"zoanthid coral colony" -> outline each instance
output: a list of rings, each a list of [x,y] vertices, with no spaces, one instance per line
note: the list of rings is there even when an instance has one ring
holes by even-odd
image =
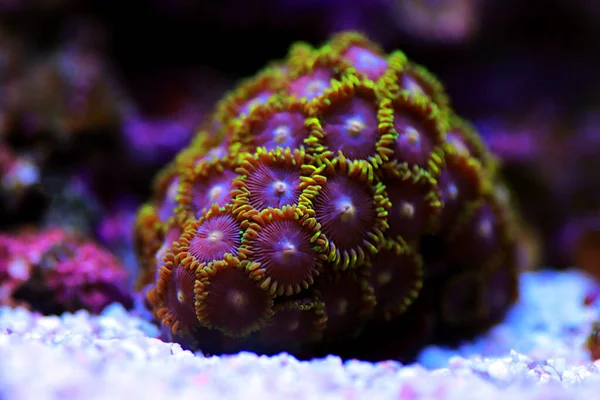
[[[330,353],[373,359],[407,357],[424,344],[440,338],[462,337],[483,330],[500,319],[517,297],[518,251],[514,233],[517,220],[513,213],[508,190],[496,172],[496,160],[486,149],[475,130],[452,111],[444,88],[433,75],[397,50],[389,54],[357,32],[342,32],[318,49],[303,43],[293,45],[286,59],[272,63],[219,101],[212,116],[189,145],[156,177],[154,197],[138,211],[136,226],[136,248],[142,268],[137,287],[147,290],[147,303],[163,326],[166,338],[206,352],[225,353],[244,349],[267,353],[286,351],[302,357]]]

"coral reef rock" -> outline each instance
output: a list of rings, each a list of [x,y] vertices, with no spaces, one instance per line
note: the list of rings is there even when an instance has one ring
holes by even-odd
[[[133,299],[126,284],[127,272],[115,256],[84,237],[61,228],[54,227],[41,230],[33,229],[24,229],[12,234],[0,233],[0,305],[19,306],[46,314],[57,314],[85,309],[93,313],[99,313],[111,303],[118,302],[129,308],[133,307]]]

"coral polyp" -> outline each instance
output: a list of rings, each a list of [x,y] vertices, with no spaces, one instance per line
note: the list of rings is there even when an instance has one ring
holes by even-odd
[[[370,41],[362,35],[352,32],[348,32],[337,36],[332,39],[332,45],[337,47],[342,59],[347,61],[360,76],[364,76],[373,81],[377,81],[388,70],[388,64],[385,54],[381,48]]]
[[[368,78],[375,81],[379,79],[384,74],[388,67],[387,62],[384,57],[376,52],[376,51],[361,47],[357,45],[351,45],[341,54],[344,58],[350,61],[359,74],[362,74]]]
[[[167,222],[170,218],[174,216],[178,205],[177,200],[177,196],[179,189],[180,179],[173,165],[171,168],[166,170],[162,175],[160,175],[156,185],[159,187],[159,194],[157,203],[157,213],[159,217],[163,222]]]
[[[463,157],[467,157],[472,156],[488,169],[491,170],[496,167],[496,157],[489,153],[486,149],[481,138],[473,126],[467,121],[457,116],[453,116],[449,121],[450,125],[446,135],[446,141],[448,145],[452,146],[457,153]]]
[[[473,202],[482,196],[484,190],[492,190],[484,187],[485,180],[482,174],[481,164],[476,160],[470,157],[458,154],[456,151],[449,147],[445,155],[445,164],[438,179],[438,195],[443,206],[441,212],[439,222],[442,230],[449,229],[454,224],[467,203]]]
[[[217,329],[231,336],[244,336],[261,328],[273,313],[273,295],[260,288],[250,276],[238,259],[228,255],[223,260],[212,263],[198,270],[195,288],[196,299],[196,312],[199,321],[207,327]]]
[[[156,261],[158,253],[161,248],[165,227],[161,222],[156,209],[152,204],[144,204],[138,211],[135,223],[134,248],[138,259],[140,270],[136,284],[136,288],[140,289],[146,285],[152,283],[158,267]],[[165,253],[166,247],[163,251]]]
[[[382,48],[357,32],[342,32],[318,49],[304,42],[293,45],[285,59],[274,62],[225,96],[188,146],[157,177],[153,198],[140,209],[136,224],[136,247],[142,269],[137,286],[149,286],[148,299],[153,312],[165,327],[165,338],[194,349],[220,353],[243,349],[269,353],[286,350],[304,358],[333,351],[346,357],[408,357],[429,341],[471,335],[496,323],[516,299],[519,255],[516,230],[519,221],[492,156],[473,127],[454,113],[441,82],[398,50],[386,55]]]
[[[500,218],[490,204],[483,203],[471,206],[467,216],[465,216],[468,221],[465,225],[457,223],[455,233],[449,234],[448,243],[448,257],[451,261],[465,265],[471,265],[476,267],[485,262],[489,254],[493,254],[500,249],[502,244]],[[464,251],[471,248],[471,251]]]
[[[183,232],[182,228],[179,224],[172,220],[167,226],[167,227],[162,244],[155,256],[155,268],[157,275],[160,270],[169,249],[171,249],[173,245],[181,236]]]
[[[281,208],[298,204],[304,185],[301,179],[301,167],[309,160],[302,150],[293,152],[280,150],[268,151],[264,148],[258,148],[254,156],[247,156],[240,162],[240,166],[236,171],[241,175],[233,184],[240,189],[236,193],[235,203],[241,206],[248,205],[257,210],[262,210],[268,208]]]
[[[350,336],[358,335],[364,324],[371,315],[376,304],[373,287],[369,284],[365,274],[365,269],[349,271],[344,273],[336,271],[325,274],[317,284],[315,290],[318,295],[325,303],[325,314],[327,318],[327,324],[324,331],[324,339],[330,341],[335,340],[344,332]]]
[[[445,111],[449,108],[449,99],[442,84],[425,68],[414,63],[406,63],[405,59],[405,55],[400,52],[395,52],[390,55],[390,64],[391,66],[386,75],[391,76],[401,90],[405,91],[412,95],[424,95],[430,99],[440,110]]]
[[[329,69],[323,68],[317,68],[312,73],[300,76],[290,83],[290,93],[297,98],[311,100],[316,97],[322,95],[330,86],[333,75]]]
[[[316,118],[312,118],[309,125],[311,129],[311,145],[319,144],[314,150],[328,151],[336,155],[340,150],[347,157],[351,159],[368,159],[377,155],[377,143],[379,138],[378,103],[372,86],[347,79],[340,82],[334,81],[334,89],[331,95],[321,101],[316,101],[313,105]]]
[[[164,259],[164,265],[159,268],[159,277],[155,291],[157,293],[149,293],[150,304],[157,308],[156,316],[161,319],[162,323],[171,329],[173,333],[186,332],[192,331],[198,323],[195,310],[195,296],[194,292],[196,279],[196,273],[195,269],[183,263],[169,250]]]
[[[372,184],[364,175],[360,164],[353,164],[346,160],[343,155],[330,162],[325,158],[321,187],[312,200],[316,219],[321,223],[323,231],[330,244],[330,257],[333,263],[343,269],[363,263],[370,253],[376,253],[378,244],[383,239],[383,233],[388,227],[386,218],[389,202],[383,191],[384,186],[380,183]]]
[[[407,177],[399,175],[384,179],[385,189],[391,205],[388,211],[388,219],[389,227],[387,234],[391,237],[400,237],[407,242],[414,242],[431,228],[431,223],[439,213],[441,205],[435,189],[435,179],[424,171],[421,171],[417,174],[411,174]]]
[[[369,266],[369,283],[373,288],[377,304],[375,313],[378,317],[389,320],[405,311],[418,296],[423,282],[423,262],[420,256],[407,245],[389,239],[383,246]]]
[[[211,262],[222,260],[227,253],[236,257],[241,241],[241,225],[232,214],[225,209],[221,209],[213,205],[209,211],[205,213],[199,220],[191,222],[186,228],[180,239],[180,251],[188,253],[185,259],[197,264],[207,264]]]
[[[268,348],[280,349],[288,347],[290,343],[309,343],[314,342],[320,339],[327,322],[323,301],[304,299],[302,300],[292,300],[279,304],[274,307],[274,314],[269,324],[259,331],[259,339],[262,345]]]
[[[291,295],[308,288],[314,283],[314,279],[320,274],[322,262],[327,259],[327,242],[323,234],[319,232],[316,220],[295,207],[285,207],[281,209],[267,209],[251,217],[254,221],[245,232],[240,252],[244,257],[254,262],[249,267],[250,276],[260,282],[260,287],[272,293]]]
[[[216,159],[211,162],[202,161],[194,166],[193,170],[187,170],[183,176],[179,194],[180,198],[179,202],[182,206],[184,210],[188,211],[198,218],[202,216],[202,211],[214,205],[222,207],[231,202],[233,186],[233,182],[237,175],[227,164],[219,159]]]
[[[303,145],[305,139],[310,135],[305,123],[306,117],[305,104],[298,100],[288,97],[275,97],[273,100],[261,106],[257,106],[248,116],[240,127],[238,132],[231,138],[234,141],[245,143],[259,147],[264,147],[269,151],[274,150],[278,147],[296,149]]]
[[[216,106],[215,120],[222,124],[227,125],[233,119],[238,118],[242,115],[247,115],[256,107],[267,102],[269,98],[279,91],[285,83],[284,77],[280,71],[274,68],[268,68],[253,79],[249,79],[242,83],[236,90],[225,96],[223,100]]]
[[[434,155],[434,150],[445,142],[445,121],[436,105],[423,95],[411,95],[406,92],[402,92],[392,100],[391,109],[393,115],[391,124],[395,137],[393,145],[393,160],[389,163],[393,166],[405,164],[427,168]]]

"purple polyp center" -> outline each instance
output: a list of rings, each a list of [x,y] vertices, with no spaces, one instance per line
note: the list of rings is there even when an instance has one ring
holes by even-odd
[[[365,74],[370,79],[376,80],[382,76],[388,67],[386,60],[383,58],[366,49],[356,46],[352,46],[345,52],[345,57],[351,61],[356,69],[358,71]]]
[[[401,162],[406,162],[410,165],[412,164],[421,166],[425,166],[430,156],[432,149],[432,145],[427,135],[426,129],[422,124],[416,123],[411,118],[396,112],[394,125],[398,133],[398,137],[396,140],[396,158]]]
[[[236,256],[241,239],[239,226],[233,217],[229,215],[222,215],[213,217],[205,220],[203,224],[199,226],[196,234],[190,243],[190,252],[200,263],[207,263],[216,260],[222,259],[226,252]]]
[[[305,98],[309,100],[321,95],[330,85],[331,73],[326,70],[318,70],[311,75],[303,76],[299,78],[290,84],[290,88],[291,92],[300,98]]]
[[[358,98],[334,108],[325,114],[323,129],[326,135],[326,142],[329,149],[334,152],[341,151],[348,157],[352,159],[367,158],[375,152],[375,145],[378,138],[378,131],[377,108],[368,100]]]
[[[247,178],[247,187],[249,191],[249,202],[255,208],[260,210],[269,207],[274,207],[279,208],[288,205],[297,204],[300,193],[300,179],[297,171],[287,168],[272,168],[261,166]]]
[[[203,210],[214,204],[222,208],[231,198],[231,189],[233,181],[237,175],[231,171],[225,170],[221,177],[209,179],[209,182],[198,182],[194,187],[192,200],[195,211],[198,218],[202,215]]]
[[[286,148],[297,148],[308,135],[307,131],[304,124],[305,117],[301,114],[297,112],[281,112],[273,115],[264,125],[261,129],[253,134],[256,146],[263,146],[269,151],[276,149],[277,147]]]

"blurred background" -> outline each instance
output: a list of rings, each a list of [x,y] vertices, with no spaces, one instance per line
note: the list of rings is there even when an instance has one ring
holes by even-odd
[[[283,57],[291,43],[302,40],[316,45],[326,40],[331,33],[349,29],[362,31],[389,51],[398,48],[439,77],[446,87],[456,111],[476,124],[491,149],[504,161],[502,169],[515,191],[528,226],[522,233],[533,265],[563,268],[576,264],[600,275],[600,167],[600,2],[593,0],[252,0],[148,0],[144,1],[24,0],[0,0],[0,229],[5,231],[28,225],[61,226],[94,237],[133,267],[131,225],[137,208],[150,194],[152,176],[186,145],[218,99],[240,79],[255,73],[270,60]]]

